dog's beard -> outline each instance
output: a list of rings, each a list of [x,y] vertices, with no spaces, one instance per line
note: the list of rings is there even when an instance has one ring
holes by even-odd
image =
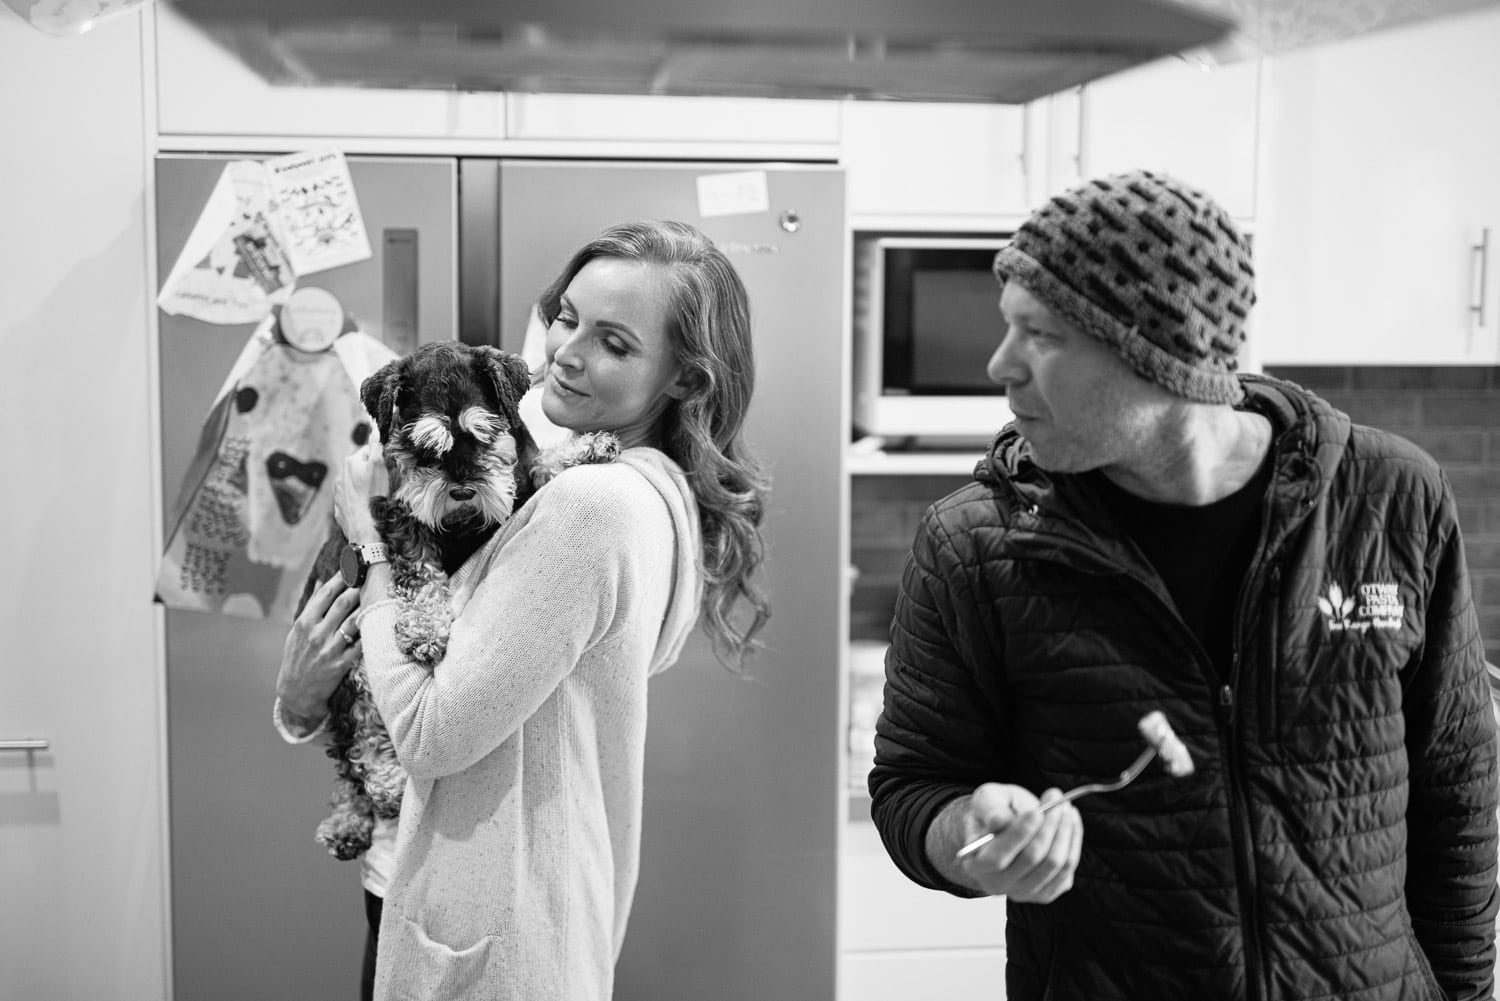
[[[458,483],[451,480],[440,470],[421,466],[404,469],[392,493],[393,499],[404,502],[418,521],[439,531],[464,533],[478,531],[503,523],[513,512],[516,488],[515,464],[492,448],[481,461],[478,477]],[[467,486],[475,491],[474,496],[466,500],[452,499],[450,492],[456,486]]]

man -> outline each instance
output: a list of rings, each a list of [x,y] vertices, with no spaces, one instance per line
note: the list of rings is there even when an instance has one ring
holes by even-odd
[[[1008,999],[1466,999],[1492,996],[1496,905],[1496,755],[1485,665],[1450,488],[1434,460],[1405,440],[1361,426],[1294,384],[1234,373],[1254,292],[1248,244],[1221,208],[1203,194],[1167,177],[1138,171],[1092,182],[1055,198],[1032,216],[995,260],[1005,331],[987,371],[1005,390],[1016,420],[999,433],[971,483],[927,510],[897,600],[871,787],[874,818],[892,858],[913,881],[962,896],[1008,894]],[[1079,784],[1114,779],[1146,746],[1136,726],[1147,712],[1160,709],[1197,764],[1193,775],[1174,779],[1155,763],[1126,787],[1041,811],[1039,803]],[[988,833],[994,838],[959,859],[960,848]]]

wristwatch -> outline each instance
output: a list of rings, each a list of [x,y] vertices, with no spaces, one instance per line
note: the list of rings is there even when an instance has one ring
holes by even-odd
[[[345,584],[350,587],[357,587],[362,584],[371,565],[385,562],[389,559],[387,546],[383,543],[365,544],[351,543],[346,544],[340,555],[340,571]]]

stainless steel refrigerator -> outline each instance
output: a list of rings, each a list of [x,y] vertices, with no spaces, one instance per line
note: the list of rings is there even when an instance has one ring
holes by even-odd
[[[620,1001],[834,999],[836,854],[840,810],[841,486],[838,461],[845,441],[843,343],[846,266],[842,173],[831,166],[799,165],[350,157],[350,170],[372,246],[372,259],[310,276],[305,282],[331,290],[366,330],[398,348],[450,336],[520,351],[531,301],[573,249],[614,221],[673,217],[697,224],[731,256],[751,293],[759,380],[747,436],[775,477],[767,524],[767,583],[774,608],[763,652],[743,678],[720,667],[701,634],[651,687],[641,877],[615,987]],[[318,748],[284,746],[270,724],[272,689],[286,627],[277,622],[167,609],[166,632],[173,978],[176,1001],[355,998],[364,927],[357,865],[326,856],[311,832],[326,812],[333,767]],[[201,422],[251,330],[160,315],[162,494],[169,508],[196,449]],[[158,271],[165,276],[227,160],[219,157],[163,156],[157,163]]]

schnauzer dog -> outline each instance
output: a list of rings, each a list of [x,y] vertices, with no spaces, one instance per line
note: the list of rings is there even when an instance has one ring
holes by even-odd
[[[493,348],[446,341],[428,344],[382,367],[362,383],[361,400],[378,429],[390,482],[390,495],[371,500],[371,513],[389,551],[393,594],[398,600],[396,641],[403,653],[430,669],[444,657],[450,624],[448,578],[508,520],[516,506],[561,469],[581,463],[611,461],[619,452],[618,440],[606,432],[584,435],[540,456],[519,415],[519,402],[532,381],[521,357]],[[330,756],[336,763],[338,776],[331,803],[333,812],[318,825],[317,838],[337,858],[354,859],[368,848],[376,818],[394,819],[398,814],[405,777],[371,696],[362,662],[347,674],[330,699]],[[346,540],[335,524],[307,582],[298,612],[319,584],[337,572]]]

